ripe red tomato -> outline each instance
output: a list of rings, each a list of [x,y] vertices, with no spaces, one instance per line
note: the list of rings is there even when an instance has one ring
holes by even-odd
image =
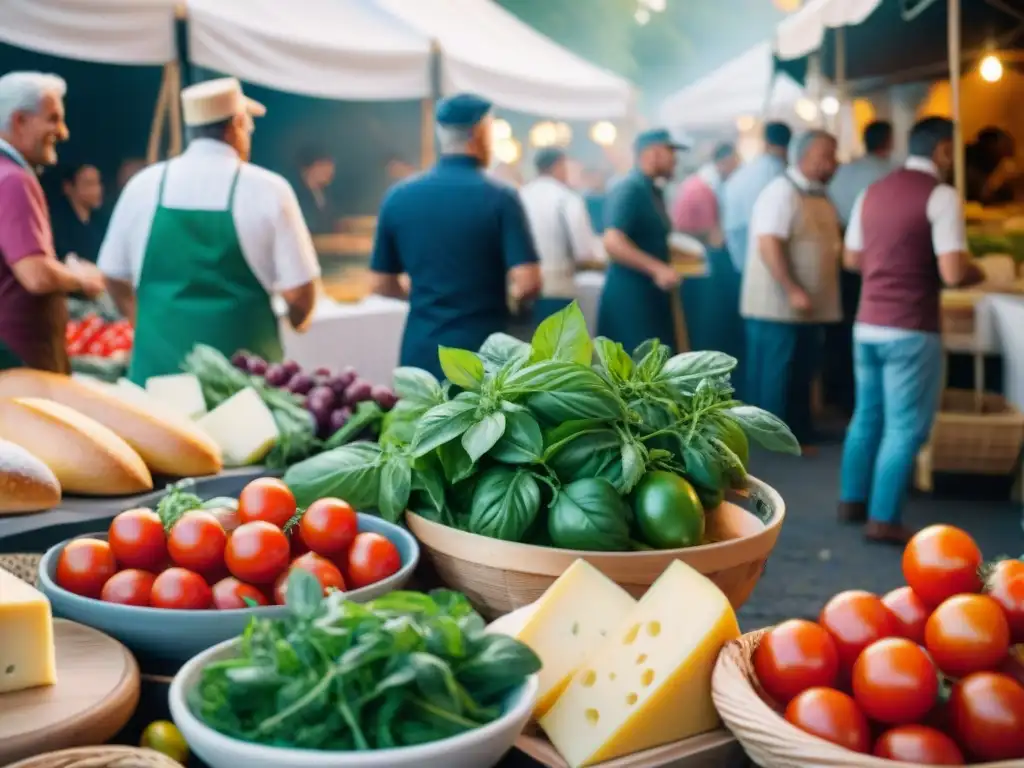
[[[168,551],[174,563],[184,568],[202,573],[211,571],[224,564],[224,553],[227,541],[227,534],[214,515],[205,511],[193,511],[188,513],[173,526],[168,537]]]
[[[869,645],[879,640],[896,634],[897,622],[878,597],[865,591],[851,590],[836,595],[824,607],[819,618],[819,624],[831,634],[836,643],[841,669],[849,673],[861,651]]]
[[[166,536],[159,516],[153,510],[142,508],[125,511],[116,516],[111,523],[108,532],[108,540],[116,560],[123,568],[157,571],[165,565],[168,557]]]
[[[767,693],[778,703],[785,704],[802,692],[812,687],[831,687],[835,685],[839,668],[838,653],[834,641],[829,633],[817,624],[803,620],[790,620],[778,625],[763,636],[753,656],[753,662],[758,681]]]
[[[156,608],[173,609],[202,610],[210,608],[212,603],[212,590],[200,574],[178,567],[171,567],[157,576],[152,586],[150,602],[151,606]]]
[[[249,600],[261,606],[269,605],[269,601],[262,591],[251,585],[244,583],[233,577],[226,577],[217,582],[212,589],[212,597],[214,608],[221,610],[245,609],[252,606],[245,600]]]
[[[965,764],[963,755],[956,743],[949,737],[940,731],[921,725],[904,725],[887,731],[877,741],[874,750],[874,755],[879,758],[929,766],[946,765],[960,766]]]
[[[296,512],[297,507],[294,496],[286,484],[281,479],[268,477],[254,480],[245,486],[238,499],[238,514],[241,522],[266,521],[281,529]]]
[[[927,606],[934,608],[948,598],[960,594],[978,592],[982,585],[977,572],[982,562],[982,554],[976,543],[966,532],[948,525],[933,525],[922,530],[911,539],[904,551],[902,562],[903,573],[908,585],[912,588]]]
[[[986,592],[1002,607],[1010,626],[1012,643],[1024,643],[1024,562],[1017,560],[1005,560],[996,564],[990,572],[985,586]]]
[[[356,535],[348,554],[346,572],[350,589],[356,589],[376,583],[396,573],[402,566],[401,557],[395,545],[382,535],[370,532],[364,532]]]
[[[959,744],[978,761],[1010,760],[1024,758],[1024,687],[1004,675],[982,672],[968,676],[954,686],[949,703],[952,732]]]
[[[279,576],[275,583],[274,592],[275,602],[280,605],[284,605],[286,601],[287,580],[292,570],[299,567],[315,576],[322,586],[324,595],[333,590],[345,591],[346,587],[342,573],[336,565],[320,555],[311,552],[301,556],[292,562],[289,568]]]
[[[806,732],[855,752],[867,753],[872,745],[868,721],[851,697],[837,690],[826,688],[812,688],[802,693],[791,701],[784,712],[786,720]]]
[[[116,573],[108,579],[101,592],[101,600],[108,602],[138,606],[149,606],[152,587],[155,579],[154,575],[150,572],[138,569],[128,569]]]
[[[937,669],[928,655],[918,644],[904,638],[886,638],[870,645],[861,653],[854,664],[852,681],[854,699],[868,718],[889,725],[902,725],[918,722],[931,711],[937,700],[939,684]]]
[[[290,544],[287,536],[277,527],[267,521],[252,521],[239,526],[228,539],[224,554],[225,563],[232,575],[244,582],[257,585],[271,584],[288,566],[290,554]]]
[[[919,644],[924,644],[925,625],[930,614],[930,610],[910,587],[901,587],[886,594],[882,599],[883,604],[887,607],[894,618],[896,623],[896,634]]]
[[[307,508],[299,523],[299,532],[302,540],[310,550],[325,557],[333,557],[341,554],[350,546],[358,532],[358,520],[356,511],[344,500],[333,498],[326,498],[316,501]]]
[[[1001,607],[994,599],[983,595],[958,595],[945,601],[933,612],[926,625],[925,644],[936,664],[944,673],[953,677],[962,677],[975,672],[997,669],[1007,658],[1010,640],[1009,626]]]
[[[105,583],[117,571],[115,558],[110,546],[106,541],[88,538],[74,539],[62,550],[58,560],[56,575],[57,583],[66,590],[85,597],[99,598]]]

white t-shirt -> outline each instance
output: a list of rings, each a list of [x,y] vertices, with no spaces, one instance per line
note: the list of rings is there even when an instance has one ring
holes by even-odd
[[[163,202],[164,207],[194,210],[227,210],[231,183],[237,169],[239,173],[233,215],[242,252],[253,273],[268,293],[291,289],[313,281],[320,276],[320,268],[311,238],[293,189],[281,175],[248,163],[241,163],[234,148],[216,140],[200,139],[192,141],[180,158],[146,168],[131,179],[116,204],[98,259],[98,268],[108,276],[138,284],[154,215],[157,209],[160,182],[166,168]]]
[[[796,217],[800,209],[800,191],[825,193],[825,186],[809,181],[797,168],[791,167],[784,174],[773,179],[762,191],[755,202],[750,225],[751,248],[756,250],[758,236],[773,236],[784,240],[789,238],[792,232]]]

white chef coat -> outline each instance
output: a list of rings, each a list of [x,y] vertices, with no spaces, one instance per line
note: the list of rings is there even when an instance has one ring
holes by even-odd
[[[148,167],[134,176],[122,192],[114,209],[98,259],[98,267],[106,276],[138,284],[154,215],[157,209],[160,183],[166,169],[163,199],[164,207],[194,210],[227,210],[231,181],[239,170],[233,215],[242,252],[253,274],[268,293],[295,288],[317,279],[321,271],[314,247],[293,189],[282,176],[249,163],[241,163],[235,150],[225,143],[209,139],[192,140],[181,157]]]

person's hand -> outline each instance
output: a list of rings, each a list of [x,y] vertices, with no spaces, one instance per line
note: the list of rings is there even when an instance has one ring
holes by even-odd
[[[791,308],[798,313],[806,313],[812,309],[812,304],[810,296],[800,287],[795,287],[788,292],[788,298]]]
[[[94,265],[88,262],[80,261],[76,261],[72,267],[81,284],[81,290],[84,295],[91,299],[101,295],[105,292],[105,284],[102,272]]]
[[[665,263],[658,266],[652,277],[656,285],[662,290],[667,292],[676,289],[681,282],[681,276],[674,267],[670,264]]]

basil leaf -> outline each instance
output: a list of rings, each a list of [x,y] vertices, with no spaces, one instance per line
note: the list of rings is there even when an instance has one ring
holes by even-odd
[[[453,441],[438,447],[437,454],[440,461],[446,478],[449,484],[454,485],[469,477],[473,473],[474,463],[465,450],[460,441]]]
[[[594,432],[580,433],[574,438],[561,442],[558,448],[545,455],[545,460],[547,464],[564,483],[586,477],[595,477],[611,459],[618,460],[621,450],[621,438],[613,429],[602,429]]]
[[[309,619],[315,617],[320,608],[324,592],[323,587],[314,575],[303,569],[294,567],[287,578],[285,597],[286,606],[292,615],[301,619]]]
[[[607,420],[595,419],[570,420],[544,431],[544,442],[545,450],[544,459],[546,460],[565,444],[583,434],[604,430],[608,428]]]
[[[379,440],[382,444],[386,443],[404,446],[410,445],[414,439],[417,426],[421,418],[432,406],[412,400],[399,400],[391,411],[385,413],[381,425],[381,430]]]
[[[728,376],[737,364],[736,359],[724,353],[715,351],[697,351],[676,355],[667,361],[654,380],[667,383],[675,389],[682,388],[683,384],[691,383],[694,385],[686,388],[693,391],[702,380]]]
[[[599,337],[593,342],[600,366],[616,381],[625,382],[632,376],[635,366],[633,361],[625,350],[621,343],[614,342],[604,337]]]
[[[438,353],[441,367],[448,380],[457,386],[465,390],[474,391],[478,390],[485,374],[483,362],[476,354],[471,351],[441,346]]]
[[[476,422],[476,414],[477,404],[471,401],[455,399],[433,407],[423,415],[417,428],[412,445],[412,455],[417,458],[459,437]]]
[[[540,461],[544,451],[541,429],[535,418],[527,412],[512,412],[505,415],[505,432],[489,454],[494,458],[508,464],[528,464]]]
[[[648,399],[643,399],[630,402],[628,407],[640,417],[640,432],[652,432],[668,428],[678,420],[679,415],[671,412],[672,403],[656,401]]]
[[[383,518],[390,522],[396,522],[401,519],[409,500],[412,487],[412,470],[407,460],[400,456],[393,456],[385,463],[381,474],[380,493],[378,508]]]
[[[488,415],[468,429],[462,436],[461,442],[464,449],[474,463],[494,447],[505,431],[506,425],[506,417],[504,413],[498,411]]]
[[[624,496],[630,493],[642,478],[646,471],[646,456],[642,444],[634,441],[622,443],[621,452],[621,481],[616,486],[616,490]]]
[[[507,364],[522,365],[529,359],[531,352],[530,345],[505,333],[494,333],[487,338],[478,353],[484,364],[487,373],[494,373]]]
[[[435,454],[429,454],[414,462],[412,476],[412,489],[423,491],[429,499],[433,507],[439,512],[444,510],[446,505],[445,478],[440,460]]]
[[[769,412],[754,406],[744,405],[731,408],[726,412],[741,425],[746,433],[762,447],[769,450],[797,455],[801,453],[799,443],[786,424]]]
[[[290,467],[285,473],[283,480],[293,492],[298,506],[305,508],[320,498],[331,497],[343,498],[358,509],[377,506],[381,473],[381,449],[379,445],[366,442],[356,442],[314,456]]]
[[[398,367],[393,374],[394,390],[400,401],[408,400],[426,405],[435,405],[444,401],[443,391],[437,379],[427,371],[412,367]]]
[[[550,316],[541,322],[533,336],[531,360],[535,362],[545,360],[561,360],[587,366],[591,364],[593,356],[593,347],[586,324],[585,318],[577,302],[573,301],[569,306]]]
[[[558,493],[549,511],[548,518],[548,530],[552,541],[558,548],[588,551],[626,551],[630,549],[629,530],[629,511],[625,503],[612,485],[605,479],[580,479],[566,486]]]
[[[685,475],[694,484],[710,490],[720,490],[724,485],[724,474],[725,468],[712,445],[703,436],[698,436],[689,444],[684,447],[681,454],[682,456]]]
[[[527,405],[539,420],[552,424],[583,419],[615,419],[622,416],[623,407],[611,385],[593,369],[576,364],[557,361],[545,361],[528,366],[509,378],[506,385],[506,391],[528,393]]]
[[[541,669],[541,659],[527,645],[506,635],[498,634],[480,635],[475,644],[474,655],[455,669],[456,679],[479,701],[490,701],[511,688],[520,684],[522,680]]]
[[[503,467],[495,467],[482,473],[474,491],[468,528],[470,532],[496,539],[517,542],[521,540],[536,517],[540,507],[541,496],[539,486],[535,478],[526,470],[515,470]]]
[[[655,339],[648,349],[647,353],[638,361],[636,368],[636,377],[642,381],[649,382],[654,380],[660,372],[668,359],[670,353],[670,349]],[[641,344],[641,349],[645,346]]]

